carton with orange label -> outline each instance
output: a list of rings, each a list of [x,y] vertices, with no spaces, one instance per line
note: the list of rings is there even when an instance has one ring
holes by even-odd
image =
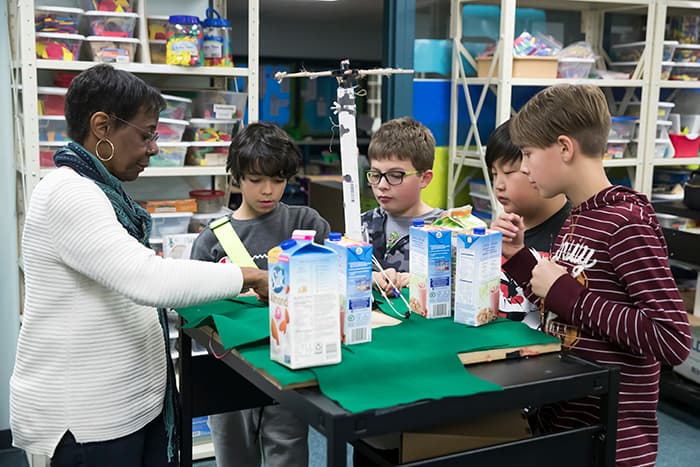
[[[338,255],[332,250],[324,246],[313,243],[313,233],[305,235],[295,232],[293,238],[270,250],[268,256],[270,327],[270,358],[292,369],[296,369],[337,363],[341,361],[339,284],[338,267]]]

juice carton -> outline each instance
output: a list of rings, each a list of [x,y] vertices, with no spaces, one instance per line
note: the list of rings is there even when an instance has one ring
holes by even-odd
[[[410,255],[409,264],[410,280],[409,285],[411,310],[422,315],[427,318],[442,318],[451,316],[451,232],[434,226],[426,226],[414,221],[414,225],[409,228]]]
[[[431,225],[440,227],[451,231],[452,237],[451,272],[452,271],[451,293],[452,297],[451,304],[452,309],[454,309],[456,274],[457,271],[456,264],[457,238],[460,233],[465,234],[470,232],[477,227],[488,227],[485,222],[472,214],[472,205],[466,205],[461,207],[451,208],[442,213],[440,217],[434,221]]]
[[[303,236],[284,241],[279,247],[272,248],[268,253],[270,320],[270,358],[292,369],[339,363],[341,359],[340,338],[340,316],[338,267],[338,256],[332,249],[313,243],[313,232],[310,237]]]
[[[459,234],[457,242],[457,281],[455,289],[455,307],[454,322],[475,326],[485,324],[497,318],[500,293],[500,281],[502,234],[497,231],[488,230],[479,227],[474,229],[471,234]]]
[[[346,344],[353,344],[371,341],[372,255],[372,246],[366,243],[349,239],[338,233],[331,233],[325,242],[325,246],[332,248],[339,256],[341,340]]]

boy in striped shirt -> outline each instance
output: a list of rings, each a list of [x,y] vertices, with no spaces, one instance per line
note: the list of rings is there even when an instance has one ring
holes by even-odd
[[[604,94],[597,86],[563,84],[542,90],[529,101],[511,121],[511,139],[523,150],[521,169],[546,199],[564,193],[573,207],[555,241],[551,259],[540,259],[524,247],[504,264],[504,268],[524,289],[529,298],[542,304],[544,330],[562,338],[564,347],[587,359],[620,368],[620,387],[617,430],[616,463],[620,466],[654,465],[657,453],[658,429],[656,414],[661,364],[677,365],[688,357],[690,345],[690,334],[686,312],[669,268],[666,243],[652,207],[645,196],[624,187],[611,185],[604,170],[602,156],[605,151],[611,120]],[[560,403],[540,409],[539,421],[545,430],[565,429],[596,422],[599,409],[599,398],[589,397],[582,400]]]

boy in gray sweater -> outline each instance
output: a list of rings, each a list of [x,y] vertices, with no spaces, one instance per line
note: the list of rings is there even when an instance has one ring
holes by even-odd
[[[289,179],[297,173],[302,154],[294,142],[279,126],[269,123],[259,122],[250,124],[235,136],[229,148],[227,169],[242,192],[242,204],[229,217],[234,230],[259,268],[267,269],[267,251],[289,238],[295,229],[316,230],[315,242],[320,243],[328,236],[330,225],[314,210],[305,206],[289,206],[280,202]],[[209,419],[217,464],[218,467],[249,466],[304,466],[308,465],[307,426],[278,404],[266,407],[213,415]],[[191,255],[192,259],[216,262],[228,261],[225,251],[212,230],[207,227],[195,241]]]

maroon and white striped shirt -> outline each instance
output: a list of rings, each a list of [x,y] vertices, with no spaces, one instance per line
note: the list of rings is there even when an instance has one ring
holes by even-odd
[[[589,360],[620,368],[620,379],[616,461],[619,466],[637,466],[654,465],[657,453],[658,431],[656,414],[659,392],[660,364],[678,365],[688,357],[690,346],[690,331],[684,306],[669,268],[666,243],[652,207],[645,196],[623,187],[613,186],[602,191],[572,210],[555,241],[553,252],[581,251],[583,245],[593,250],[592,260],[578,280],[567,274],[556,280],[545,298],[545,308],[557,315],[555,321],[577,328],[578,339],[572,347],[572,352]],[[566,429],[596,422],[598,418],[599,400],[596,396],[548,406],[540,411],[541,422],[549,429]],[[531,300],[539,300],[531,291],[529,283],[536,258],[524,248],[503,265],[505,271],[522,286]],[[575,264],[565,256],[558,261],[571,272]]]

